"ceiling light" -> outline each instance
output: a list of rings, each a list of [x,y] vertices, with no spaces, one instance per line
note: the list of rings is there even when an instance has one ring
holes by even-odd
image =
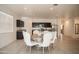
[[[50,9],[51,10],[53,10],[52,6]]]
[[[27,10],[27,8],[24,8],[24,10]]]

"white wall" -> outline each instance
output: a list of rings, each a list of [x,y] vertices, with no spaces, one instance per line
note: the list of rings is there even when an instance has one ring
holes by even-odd
[[[24,27],[18,29],[26,29],[31,35],[32,31],[32,19],[27,17],[22,17],[21,20],[24,21]]]
[[[0,48],[4,47],[9,44],[16,40],[16,18],[17,20],[18,16],[10,10],[4,7],[0,6],[0,11],[1,11],[13,16],[14,17],[13,22],[13,32],[1,33],[0,34]]]
[[[72,37],[74,36],[74,19],[65,19],[64,26],[64,35]]]
[[[58,36],[60,39],[61,35],[61,29],[62,21],[61,20],[63,19],[59,18],[58,19],[58,23],[57,21],[58,25]]]

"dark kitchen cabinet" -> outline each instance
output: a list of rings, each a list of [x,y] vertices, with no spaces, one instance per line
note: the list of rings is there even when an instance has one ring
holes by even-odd
[[[17,33],[17,40],[23,39],[23,35],[22,31],[17,31],[16,35]]]

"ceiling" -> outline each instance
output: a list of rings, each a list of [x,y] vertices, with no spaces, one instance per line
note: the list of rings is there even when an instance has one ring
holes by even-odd
[[[1,4],[0,7],[2,6],[3,7],[9,9],[15,13],[20,16],[29,17],[30,17],[34,18],[32,17],[37,18],[50,18],[59,17],[63,17],[67,16],[72,17],[79,16],[79,11],[78,13],[79,9],[79,5],[69,4],[64,5],[62,4],[55,5],[53,4]],[[53,8],[51,11],[50,8]],[[24,10],[24,8],[25,8],[25,9]]]

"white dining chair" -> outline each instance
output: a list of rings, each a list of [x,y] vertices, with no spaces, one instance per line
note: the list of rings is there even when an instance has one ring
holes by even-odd
[[[42,47],[43,49],[43,54],[44,52],[44,48],[47,47],[48,48],[48,52],[49,50],[50,42],[52,38],[52,36],[51,32],[45,32],[43,36],[43,43],[39,43],[39,47]]]
[[[24,31],[23,32],[24,41],[27,47],[28,45],[30,48],[30,54],[31,52],[31,47],[37,45],[37,43],[32,41],[31,42],[31,37],[29,33]]]
[[[57,32],[55,31],[56,32],[52,32],[52,39],[50,43],[54,45],[55,42],[57,38]],[[53,45],[53,47],[54,47],[54,46]]]

